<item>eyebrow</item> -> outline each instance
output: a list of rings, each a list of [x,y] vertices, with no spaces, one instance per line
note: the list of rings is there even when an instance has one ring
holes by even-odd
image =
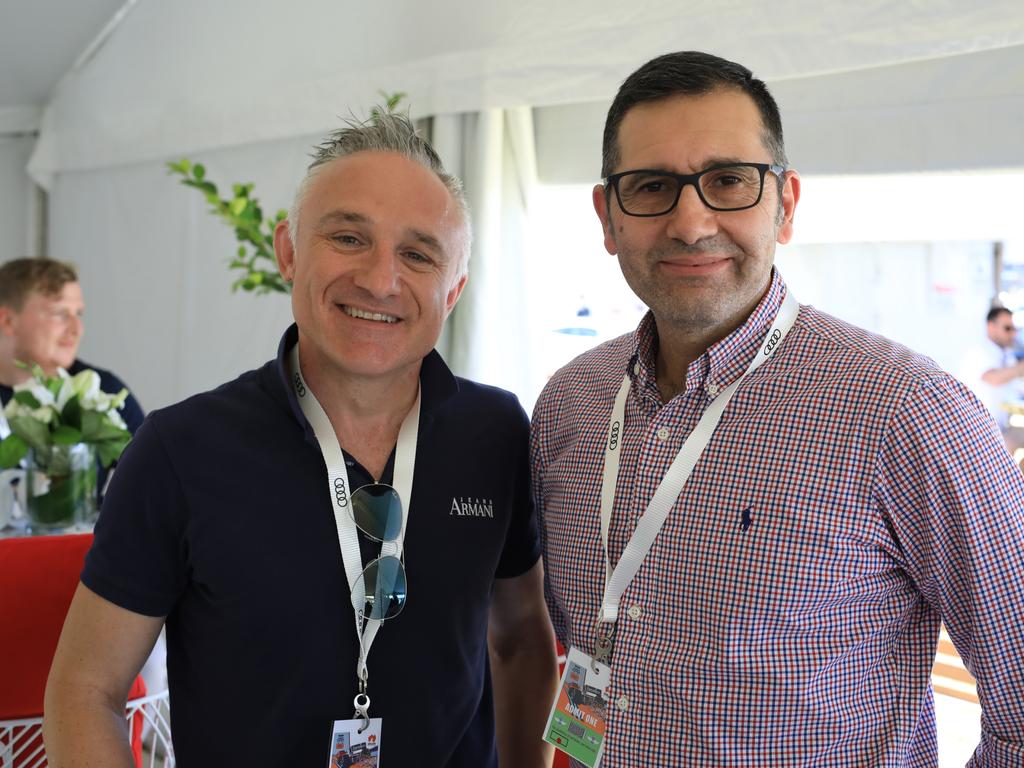
[[[336,223],[371,223],[371,220],[366,216],[362,214],[354,212],[342,210],[335,210],[327,213],[320,217],[317,222],[317,228],[322,229]]]
[[[322,230],[328,228],[332,225],[341,223],[374,224],[373,220],[364,214],[343,210],[333,210],[320,217],[317,222],[317,229]],[[442,255],[447,256],[447,252],[440,240],[432,234],[416,228],[405,229],[405,234],[417,242],[437,252]]]
[[[412,229],[407,231],[415,240],[443,255],[447,255],[445,249],[442,244],[437,238],[430,234],[417,229]]]

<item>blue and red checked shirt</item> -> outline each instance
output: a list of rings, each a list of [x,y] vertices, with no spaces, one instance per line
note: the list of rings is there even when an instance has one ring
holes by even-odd
[[[930,674],[941,621],[975,679],[983,709],[982,740],[970,764],[978,768],[1024,766],[1024,480],[1005,449],[990,415],[967,389],[922,355],[804,305],[778,352],[741,385],[638,573],[623,595],[615,637],[604,765],[608,768],[708,766],[935,766],[938,760]],[[650,313],[636,331],[583,354],[554,375],[538,401],[533,420],[532,455],[535,500],[542,520],[548,601],[559,640],[589,653],[606,578],[599,515],[605,441],[613,399],[627,371],[632,378],[609,545],[612,564],[616,563],[655,489],[712,397],[743,373],[781,305],[787,287],[775,271],[769,290],[744,324],[688,366],[685,390],[663,405],[655,383],[656,330]]]

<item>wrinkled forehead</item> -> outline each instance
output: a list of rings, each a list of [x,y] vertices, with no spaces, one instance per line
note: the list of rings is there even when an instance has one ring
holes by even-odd
[[[676,95],[655,101],[638,103],[624,115],[618,131],[619,170],[654,163],[666,155],[675,159],[675,170],[700,170],[706,158],[727,158],[750,161],[771,160],[764,139],[763,121],[754,101],[742,91],[731,89],[719,89],[702,95]]]
[[[456,227],[464,224],[463,210],[439,176],[430,168],[413,159],[398,153],[366,150],[332,160],[318,167],[310,180],[308,192],[302,202],[300,217],[340,207],[351,210],[370,208],[388,212],[392,217],[405,218],[431,219],[450,227]]]

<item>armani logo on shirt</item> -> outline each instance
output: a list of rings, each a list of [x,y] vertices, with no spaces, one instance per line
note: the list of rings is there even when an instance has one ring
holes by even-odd
[[[450,516],[466,516],[494,518],[494,505],[493,500],[484,498],[467,498],[459,497],[453,498],[450,510]]]

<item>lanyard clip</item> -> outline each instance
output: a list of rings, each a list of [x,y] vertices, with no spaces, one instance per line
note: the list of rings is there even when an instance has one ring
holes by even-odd
[[[370,699],[367,693],[368,670],[364,667],[358,672],[358,685],[359,693],[354,697],[355,718],[363,718],[363,723],[358,729],[358,733],[362,733],[370,726],[370,720],[368,712],[370,704]]]
[[[614,622],[605,621],[600,615],[595,627],[595,635],[594,650],[591,667],[593,672],[597,674],[597,663],[600,662],[607,664],[611,656],[613,645],[613,641],[616,625]]]

